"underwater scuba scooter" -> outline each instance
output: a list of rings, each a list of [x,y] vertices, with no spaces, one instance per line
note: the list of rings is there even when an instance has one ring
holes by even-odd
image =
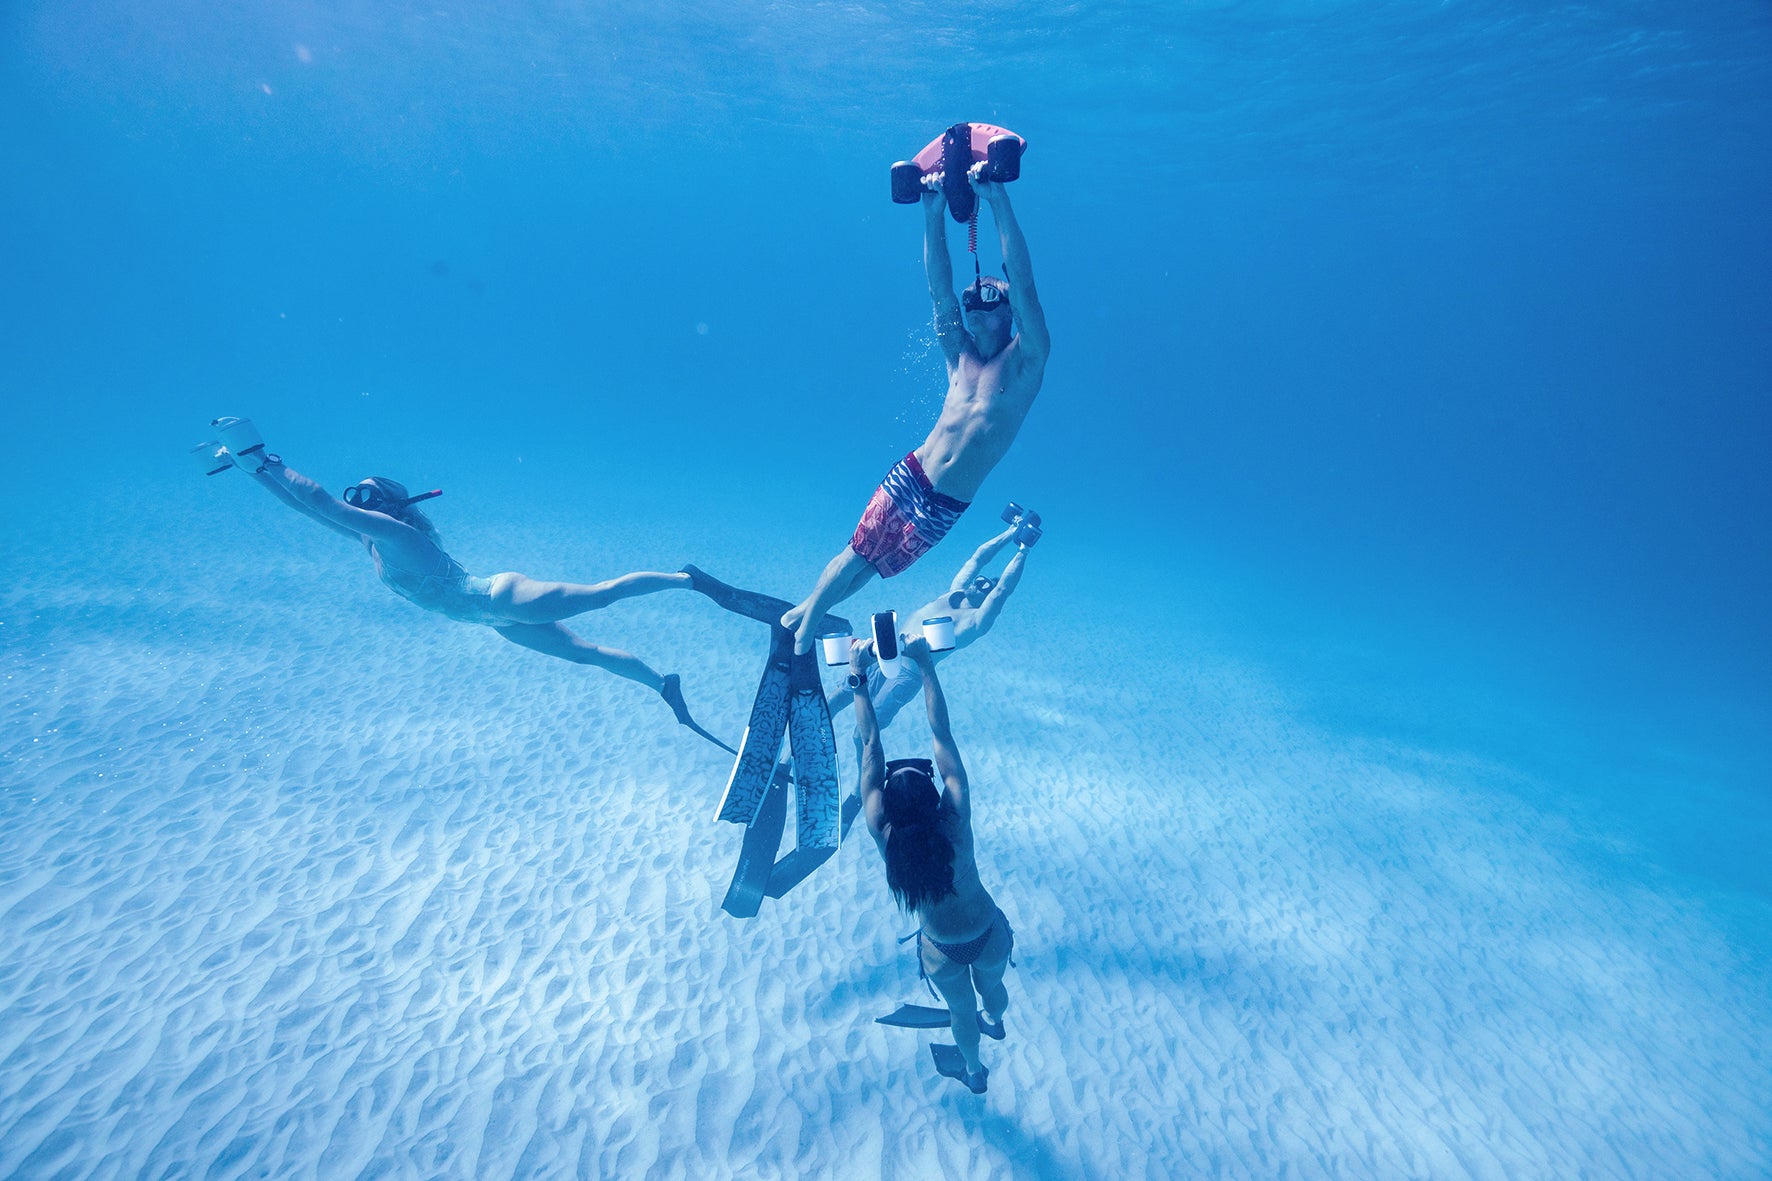
[[[922,631],[926,642],[931,653],[950,651],[956,647],[955,624],[952,616],[944,615],[922,620]]]
[[[249,472],[257,472],[276,457],[265,451],[264,441],[249,419],[226,416],[213,420],[210,425],[216,429],[218,437],[191,448],[190,454],[207,475],[215,475],[236,466]]]
[[[896,611],[886,611],[873,614],[871,622],[874,646],[882,674],[888,681],[898,676],[900,661]]]
[[[847,631],[822,634],[817,638],[822,650],[824,665],[831,667],[845,666],[849,663],[851,646],[854,642],[852,633]]]
[[[215,475],[235,467],[254,474],[262,471],[267,464],[280,461],[280,457],[266,451],[262,437],[249,419],[225,416],[214,420],[209,424],[216,429],[218,437],[199,444],[188,453],[206,475]],[[376,482],[378,478],[373,477],[345,489],[342,500],[353,507],[392,515],[408,506],[443,495],[441,488],[405,497],[394,496]]]
[[[969,223],[975,219],[977,196],[967,177],[974,165],[981,165],[980,178],[1005,184],[1019,178],[1021,156],[1027,147],[1024,138],[1002,127],[981,123],[958,123],[946,130],[909,161],[898,161],[891,166],[891,196],[896,204],[918,204],[923,191],[940,191],[945,196],[950,214],[956,222]]]
[[[1016,502],[1010,501],[1001,514],[1001,520],[1008,524],[1015,526],[1014,541],[1023,548],[1032,548],[1043,534],[1040,515],[1036,512],[1025,509]]]
[[[975,285],[967,290],[983,294],[984,288],[978,257],[978,196],[969,178],[975,168],[980,179],[1004,184],[1018,179],[1026,140],[1002,127],[980,123],[961,123],[953,125],[919,152],[913,160],[894,163],[890,171],[892,201],[901,204],[918,204],[924,192],[941,192],[954,221],[968,225],[968,250],[974,261]]]

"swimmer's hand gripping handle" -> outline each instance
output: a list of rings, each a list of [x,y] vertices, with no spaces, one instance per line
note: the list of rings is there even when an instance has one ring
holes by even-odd
[[[986,124],[957,124],[924,148],[915,160],[895,162],[891,168],[891,192],[893,202],[901,204],[916,204],[924,191],[939,191],[944,188],[949,167],[958,174],[977,166],[980,179],[1006,184],[1019,178],[1021,157],[1026,148],[1026,141],[1014,133]],[[968,214],[955,220],[969,220],[970,204],[957,192],[949,195],[960,198],[951,212]],[[979,148],[979,141],[992,132],[989,139]]]
[[[263,439],[249,419],[223,416],[212,421],[211,426],[216,429],[220,442],[232,459],[235,465],[250,473],[261,470],[268,458]]]
[[[1035,545],[1042,535],[1042,522],[1039,514],[1025,508],[1016,502],[1010,501],[1000,515],[1001,520],[1015,527],[1014,539],[1018,545],[1025,549]]]
[[[233,465],[232,457],[225,447],[217,440],[211,439],[192,448],[189,453],[193,461],[197,463],[205,475],[213,476],[231,469]]]

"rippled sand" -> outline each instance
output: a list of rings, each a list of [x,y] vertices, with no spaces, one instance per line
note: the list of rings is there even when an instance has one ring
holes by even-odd
[[[871,1023],[921,990],[870,841],[854,839],[801,888],[746,923],[718,913],[741,831],[712,820],[728,764],[636,685],[520,651],[488,633],[426,616],[380,590],[363,559],[337,550],[253,548],[301,536],[293,525],[169,569],[146,538],[111,580],[50,558],[3,592],[0,720],[0,1176],[929,1177],[1753,1177],[1772,1171],[1767,979],[1723,938],[1706,898],[1680,883],[1614,873],[1504,768],[1359,742],[1301,724],[1282,690],[1251,670],[1188,655],[1138,656],[1130,623],[1067,620],[1078,608],[1030,581],[995,636],[943,668],[976,795],[982,868],[1018,932],[1008,1042],[985,1044],[991,1091],[980,1099],[932,1072],[925,1033]],[[734,741],[761,661],[763,629],[673,592],[588,616],[585,632],[676,671],[707,725]],[[591,578],[668,560],[632,537],[598,550]],[[911,753],[927,735],[912,708],[888,734],[889,753]],[[755,558],[695,555],[717,573],[757,578]]]

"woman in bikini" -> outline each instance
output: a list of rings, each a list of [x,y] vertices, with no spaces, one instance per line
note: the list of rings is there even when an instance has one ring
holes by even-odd
[[[284,464],[279,456],[263,450],[262,443],[236,456],[217,444],[203,444],[198,450],[215,447],[218,465],[231,461],[284,503],[366,548],[384,585],[413,604],[458,621],[487,626],[508,641],[557,658],[601,668],[649,688],[663,697],[681,724],[723,747],[691,718],[676,674],[662,675],[631,653],[595,645],[567,629],[560,621],[635,596],[691,586],[688,574],[640,572],[591,585],[538,581],[512,571],[485,577],[472,576],[443,549],[436,527],[416,505],[441,491],[409,495],[403,484],[385,477],[370,477],[346,489],[342,498],[333,497],[321,485]],[[223,419],[217,425],[244,421]]]
[[[964,1070],[948,1070],[937,1052],[937,1068],[981,1095],[986,1090],[988,1073],[979,1058],[980,1033],[1002,1040],[1008,999],[1003,977],[1013,949],[1013,931],[979,876],[976,863],[966,774],[952,736],[946,702],[925,640],[920,637],[903,646],[903,656],[915,662],[921,672],[933,744],[934,760],[908,759],[886,762],[870,694],[865,691],[868,667],[876,661],[869,642],[852,646],[849,682],[854,692],[857,735],[863,746],[859,789],[867,824],[884,858],[888,887],[901,908],[920,919],[919,951],[923,971],[945,999]]]

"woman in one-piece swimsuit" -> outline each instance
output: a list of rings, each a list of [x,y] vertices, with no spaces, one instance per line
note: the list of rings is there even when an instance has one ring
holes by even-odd
[[[443,549],[438,531],[416,503],[441,493],[431,492],[412,497],[398,481],[372,476],[347,489],[342,500],[283,463],[278,455],[264,453],[252,476],[291,508],[365,545],[385,586],[416,605],[458,621],[488,626],[506,640],[550,656],[603,669],[652,689],[667,701],[680,723],[722,746],[690,717],[677,674],[663,675],[631,653],[594,644],[569,630],[561,621],[631,597],[691,586],[685,573],[636,572],[595,584],[538,581],[516,572],[473,577]]]

